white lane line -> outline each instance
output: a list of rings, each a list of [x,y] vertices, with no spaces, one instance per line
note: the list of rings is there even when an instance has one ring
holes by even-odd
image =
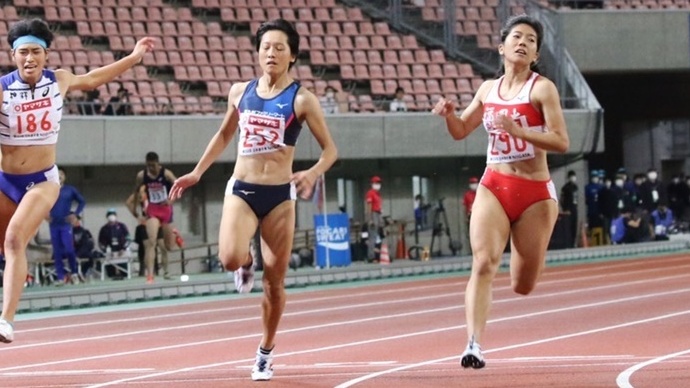
[[[71,338],[57,341],[41,342],[0,348],[0,352],[9,351],[25,348],[39,347],[112,338],[124,335],[138,335],[173,330],[183,330],[195,327],[237,323],[255,320],[260,320],[259,316],[239,318],[230,320],[214,321],[175,326],[165,326],[160,328],[78,338]],[[36,331],[64,329],[68,329],[73,333],[75,328],[92,326],[96,325],[100,326],[105,325],[115,327],[119,324],[152,319],[177,317],[208,312],[227,312],[229,308],[190,312],[166,314],[154,316],[99,321],[80,324],[53,326],[22,331],[17,329],[18,334],[31,331]],[[413,298],[381,301],[319,309],[307,310],[296,312],[286,312],[283,317],[296,316],[348,309],[359,309],[367,307],[386,306],[397,303],[405,303],[432,299],[436,300],[443,297],[458,297],[458,292]],[[553,293],[532,295],[531,299],[541,298],[602,290],[640,284],[670,280],[690,276],[684,273],[679,275],[610,284],[602,286],[591,287],[586,289],[577,289]],[[542,283],[558,283],[591,279],[611,275],[600,275],[596,276],[588,276],[570,279],[555,280]],[[525,299],[523,297],[515,297],[497,301],[493,303],[502,303]],[[510,289],[510,286],[494,287],[494,292]],[[637,272],[649,272],[645,271],[632,271],[625,274],[627,275]],[[396,293],[403,292],[407,289],[398,289]],[[288,310],[294,303],[288,303]],[[413,287],[406,290],[419,290]],[[369,293],[361,293],[365,295],[372,295]],[[324,300],[330,300],[327,296]],[[252,310],[257,307],[251,306]]]
[[[637,364],[627,369],[618,375],[616,382],[619,388],[634,388],[630,381],[630,377],[637,371],[647,366],[667,360],[676,357],[682,356],[690,353],[690,349],[682,351],[662,356]]]
[[[452,330],[458,330],[466,327],[466,324],[448,327],[373,339],[335,345],[319,348],[291,352],[274,356],[282,357],[305,354],[388,341],[444,332]],[[580,305],[513,316],[490,320],[489,323],[493,323],[532,317],[555,313],[564,312],[591,307],[595,307],[659,296],[672,295],[684,292],[690,292],[690,288],[670,292],[656,293]],[[161,376],[210,368],[230,365],[242,362],[252,362],[254,359],[245,359],[197,366],[111,381],[90,386],[92,388],[121,384],[127,382],[159,377]],[[490,353],[501,350],[505,350],[532,345],[608,330],[615,328],[628,326],[635,323],[628,323],[609,327],[605,329],[596,329],[574,334],[560,336],[545,340],[534,341],[523,344],[504,347],[485,352]],[[416,315],[416,313],[406,313],[358,320],[346,322],[340,322],[310,327],[279,331],[281,335],[288,332],[294,332],[319,328],[353,324],[380,319],[400,318],[411,315]],[[376,377],[381,374],[389,373],[414,367],[452,359],[460,356],[414,364],[410,367],[401,368],[395,368],[376,374],[369,375],[365,380]],[[36,367],[24,365],[16,368]],[[690,313],[690,310],[675,315]],[[661,318],[653,318],[648,321],[656,320]],[[429,314],[426,310],[421,314]],[[447,308],[434,310],[449,310]],[[74,360],[65,360],[69,363]],[[122,352],[126,354],[131,352]],[[52,364],[62,362],[53,362]],[[640,323],[644,321],[636,321]]]
[[[661,320],[672,318],[683,315],[690,314],[690,310],[683,311],[626,323],[609,326],[563,335],[548,338],[544,339],[506,346],[485,351],[484,354],[488,354],[496,352],[520,348],[577,337],[608,331]],[[426,361],[381,371],[362,376],[348,381],[336,386],[335,388],[347,388],[362,382],[384,375],[409,369],[416,368],[437,363],[459,359],[460,355],[455,355],[448,357]]]
[[[0,352],[20,349],[51,346],[79,342],[100,340],[119,337],[125,335],[129,336],[188,329],[205,326],[222,325],[260,320],[260,315],[251,317],[239,318],[229,320],[213,321],[174,326],[163,326],[159,328],[124,332],[77,338],[68,338],[63,340],[33,343],[0,348]],[[322,313],[350,309],[359,309],[368,307],[387,306],[394,304],[430,300],[438,300],[439,298],[450,297],[457,298],[458,292],[413,298],[381,301],[309,310],[294,312],[286,312],[282,317],[288,317]],[[652,282],[653,283],[687,277],[690,275],[682,274],[659,278],[645,279],[628,282],[615,283],[601,286],[591,287],[584,289],[574,289],[553,293],[533,295],[531,299],[547,298],[557,296],[587,292],[599,291],[607,289],[638,285]],[[525,299],[520,296],[495,301],[494,303],[507,303]],[[114,325],[122,320],[101,322],[108,325]],[[451,308],[463,308],[462,304]],[[64,326],[73,330],[75,326]],[[511,288],[507,285],[504,289]],[[497,287],[494,291],[501,289]]]
[[[142,303],[143,307],[121,305],[110,308],[97,307],[98,311],[91,312],[108,313],[147,308],[147,313],[134,318],[113,319],[63,325],[44,325],[38,328],[21,330],[15,330],[15,333],[20,335],[24,333],[61,330],[68,330],[73,333],[75,328],[107,325],[111,326],[124,323],[139,322],[180,317],[193,316],[197,317],[203,314],[213,314],[246,310],[253,310],[257,307],[253,305],[186,311],[178,313],[151,314],[151,307],[149,303]],[[563,272],[545,274],[543,280],[539,283],[541,288],[549,285],[575,282],[585,279],[589,280],[614,276],[627,276],[638,273],[652,273],[664,270],[664,268],[648,268],[624,272],[617,272],[613,274],[591,275],[564,279],[548,280],[548,276],[559,276]],[[371,296],[371,292],[359,292],[345,295],[335,295],[299,300],[288,299],[288,309],[294,306],[310,303]],[[416,292],[422,290],[438,288],[446,288],[450,284],[415,286],[392,290],[383,290],[377,291],[377,295],[403,293],[407,291]],[[34,347],[78,341],[89,341],[100,337],[90,337],[92,338],[77,339],[46,343],[37,343],[30,345]],[[629,263],[599,267],[597,270],[635,266],[641,262],[631,262]],[[591,272],[593,268],[581,268],[567,272],[570,274]],[[510,285],[500,287],[494,287],[494,292],[498,292],[511,289]],[[23,345],[0,348],[0,352],[19,348]],[[82,315],[89,310],[78,310],[72,315]],[[675,267],[678,271],[684,267],[690,267],[690,263]],[[235,320],[219,322],[220,324],[240,322]],[[384,301],[376,304],[386,304],[398,302],[394,300],[389,302]],[[55,312],[55,316],[64,316],[65,312]],[[16,321],[29,320],[20,315]],[[52,319],[39,313],[43,316],[33,319]],[[214,303],[203,299],[197,303]],[[368,306],[365,304],[354,307],[358,308]],[[675,262],[676,258],[666,261]],[[682,263],[688,262],[683,257]],[[167,329],[175,330],[174,326]],[[159,306],[165,308],[171,306]],[[663,279],[673,279],[668,277]],[[179,327],[183,329],[187,327]]]

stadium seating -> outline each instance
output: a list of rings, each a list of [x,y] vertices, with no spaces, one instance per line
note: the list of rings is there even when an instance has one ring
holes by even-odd
[[[475,91],[481,79],[469,65],[448,61],[442,50],[424,48],[413,35],[403,35],[391,30],[386,22],[369,19],[361,9],[339,5],[335,0],[193,0],[170,5],[160,0],[104,0],[22,0],[0,8],[0,33],[28,10],[42,12],[57,34],[49,62],[81,73],[108,63],[128,53],[140,37],[147,35],[160,38],[160,49],[114,82],[99,89],[105,102],[121,85],[130,90],[134,101],[140,105],[134,109],[137,114],[189,114],[221,112],[230,84],[262,74],[255,64],[256,55],[250,34],[266,18],[281,17],[293,21],[302,38],[300,60],[291,74],[320,95],[329,83],[352,96],[350,109],[354,111],[376,111],[384,108],[379,101],[391,98],[396,87],[403,87],[413,100],[412,109],[428,110],[430,100],[443,94],[462,102]],[[496,0],[469,0],[457,8],[458,30],[488,38],[497,27],[495,12]],[[443,18],[441,0],[428,0],[421,16],[432,22]],[[4,40],[0,55],[0,67],[12,66]],[[207,15],[218,15],[209,22]],[[98,50],[105,44],[109,50]],[[493,44],[490,38],[484,45]]]

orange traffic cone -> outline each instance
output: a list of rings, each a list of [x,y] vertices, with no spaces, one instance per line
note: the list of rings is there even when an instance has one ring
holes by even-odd
[[[380,253],[380,257],[379,261],[381,265],[386,265],[390,264],[390,258],[387,244],[385,241],[381,243]]]

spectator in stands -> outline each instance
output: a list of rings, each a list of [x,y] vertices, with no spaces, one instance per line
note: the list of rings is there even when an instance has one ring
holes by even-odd
[[[31,108],[6,110],[0,117],[0,151],[2,155],[0,178],[0,230],[5,231],[0,242],[7,261],[4,279],[2,314],[0,318],[0,342],[12,342],[14,338],[13,322],[26,278],[27,268],[26,248],[30,239],[35,235],[40,224],[48,215],[59,195],[59,178],[56,163],[57,140],[62,117],[63,99],[73,90],[91,90],[111,81],[141,61],[144,55],[153,49],[154,39],[149,37],[142,38],[136,44],[132,53],[113,63],[90,71],[86,74],[76,75],[64,69],[50,70],[46,68],[49,48],[54,36],[45,20],[25,19],[12,24],[6,37],[11,49],[11,55],[17,70],[6,74],[0,78],[2,93],[0,106],[7,107],[13,106]]]
[[[367,227],[368,237],[367,241],[368,251],[368,258],[370,262],[376,260],[377,254],[376,247],[379,241],[377,241],[380,237],[380,230],[383,226],[382,211],[381,182],[381,178],[378,176],[373,176],[370,180],[371,187],[365,195],[365,216]]]
[[[127,226],[118,220],[116,210],[111,208],[107,211],[106,216],[107,220],[106,224],[102,226],[99,232],[98,242],[100,250],[105,254],[106,258],[112,258],[123,257],[128,254],[127,249],[131,240]],[[118,276],[116,273],[114,276]]]
[[[666,188],[668,199],[668,207],[672,212],[677,221],[682,221],[684,215],[687,207],[686,198],[690,198],[690,187],[684,183],[682,174],[676,174]]]
[[[111,97],[103,113],[105,115],[118,116],[133,115],[133,109],[130,100],[130,95],[129,90],[121,86],[118,90],[116,95]]]
[[[489,144],[487,152],[487,167],[481,179],[472,211],[470,237],[473,253],[472,270],[466,293],[466,311],[468,344],[461,357],[462,367],[483,368],[485,364],[479,344],[487,322],[491,301],[492,281],[498,269],[507,241],[511,243],[511,274],[513,291],[526,295],[532,291],[544,266],[546,252],[559,212],[556,191],[550,178],[547,156],[547,151],[566,152],[569,147],[569,139],[557,89],[553,82],[538,74],[536,66],[543,37],[543,27],[539,21],[526,15],[510,17],[501,31],[501,42],[497,48],[502,60],[501,77],[497,80],[487,80],[479,88],[473,100],[458,118],[455,113],[455,102],[451,99],[441,98],[432,111],[445,118],[448,131],[455,140],[463,139],[483,123],[489,135]]]
[[[654,210],[651,214],[651,219],[653,224],[654,236],[656,241],[660,241],[669,240],[668,233],[675,221],[674,215],[673,211],[668,208],[664,202],[660,202],[657,209]]]
[[[612,221],[618,214],[616,197],[611,178],[607,177],[604,177],[604,183],[599,193],[599,205],[603,227],[604,242],[607,243],[610,239],[610,226]]]
[[[405,92],[402,87],[396,88],[394,99],[390,103],[389,108],[390,112],[405,112],[408,110],[406,102],[404,100]]]
[[[560,203],[562,212],[568,215],[570,232],[568,247],[576,247],[577,243],[576,238],[578,230],[578,208],[579,188],[577,184],[577,175],[575,171],[571,170],[567,174],[567,182],[562,187],[560,193]]]
[[[91,274],[94,268],[94,259],[104,256],[95,249],[95,241],[91,232],[82,225],[80,217],[75,215],[72,220],[72,233],[75,252],[78,259],[88,259],[88,261],[82,264],[82,271],[85,277],[89,277],[87,275]]]
[[[655,168],[650,168],[647,173],[647,178],[640,186],[639,194],[642,208],[650,213],[656,209],[660,202],[667,203],[666,188],[664,184],[658,179],[658,173]]]
[[[339,104],[336,98],[336,90],[331,86],[327,86],[325,89],[325,95],[319,98],[323,110],[325,114],[332,114],[339,113]]]
[[[590,232],[595,228],[599,228],[603,227],[603,217],[602,219],[599,197],[600,192],[603,186],[601,182],[601,178],[599,170],[590,170],[590,182],[585,187],[586,214],[587,218],[587,227]]]
[[[82,115],[100,115],[102,110],[103,103],[100,97],[100,91],[96,89],[95,90],[87,91],[84,95],[84,99],[78,102],[79,104],[79,113]]]
[[[73,233],[72,226],[74,219],[80,217],[84,209],[86,203],[82,195],[74,186],[65,184],[66,175],[63,169],[59,167],[58,172],[60,184],[60,189],[58,198],[49,214],[49,226],[54,264],[56,271],[56,285],[63,285],[70,282],[77,284],[80,282],[80,275],[78,269],[78,264],[73,239]],[[66,276],[65,272],[64,263],[64,258],[67,258],[71,269],[71,276]],[[73,206],[76,202],[76,209],[73,210]]]
[[[610,232],[611,240],[613,244],[622,244],[630,241],[626,241],[626,232],[629,226],[628,225],[631,221],[631,208],[627,207],[622,209],[618,216],[612,221],[611,226]],[[632,221],[631,227],[639,227],[639,221]]]
[[[263,74],[257,79],[233,84],[229,93],[228,109],[221,126],[192,172],[177,179],[171,191],[170,199],[178,199],[186,189],[195,184],[229,144],[235,132],[239,129],[238,155],[232,176],[226,188],[219,237],[219,259],[228,271],[235,271],[236,289],[241,292],[251,292],[254,279],[249,243],[259,224],[261,230],[263,263],[263,333],[252,372],[252,380],[270,380],[272,376],[272,352],[279,321],[285,306],[284,278],[290,261],[295,224],[295,204],[296,194],[304,198],[311,197],[317,178],[324,174],[337,159],[337,150],[329,132],[318,98],[290,77],[289,71],[298,58],[300,37],[290,22],[280,19],[262,23],[256,34],[256,49]],[[307,123],[312,134],[322,149],[319,159],[310,169],[292,173],[295,145],[303,122]]]

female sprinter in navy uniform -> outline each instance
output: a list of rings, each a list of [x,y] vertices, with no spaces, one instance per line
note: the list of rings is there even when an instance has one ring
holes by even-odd
[[[534,71],[543,37],[543,28],[538,21],[525,15],[520,15],[509,19],[501,32],[501,43],[498,49],[503,58],[504,74],[498,79],[484,82],[466,110],[457,118],[452,101],[441,99],[432,111],[446,118],[449,133],[457,140],[465,138],[483,122],[489,136],[487,155],[487,166],[478,188],[470,223],[470,239],[473,256],[472,272],[466,290],[466,310],[468,345],[460,360],[463,367],[482,368],[485,364],[479,344],[487,322],[491,302],[492,284],[509,236],[511,240],[510,268],[513,291],[525,295],[532,291],[544,266],[546,251],[558,214],[557,194],[550,176],[546,155],[547,151],[566,152],[569,146],[569,140],[557,90],[554,84]]]
[[[0,342],[10,342],[15,338],[12,324],[27,274],[26,249],[29,241],[36,233],[40,224],[48,215],[58,196],[60,187],[56,162],[56,145],[63,109],[63,98],[70,90],[92,90],[112,80],[141,61],[145,53],[153,49],[153,38],[144,38],[138,41],[131,54],[114,63],[93,70],[83,75],[75,75],[63,69],[53,71],[45,68],[50,44],[54,37],[46,23],[39,19],[19,21],[11,27],[7,37],[17,70],[3,76],[0,80],[1,93],[0,110],[0,148],[2,156],[0,176],[0,240],[6,263],[4,278],[2,315],[0,319]]]
[[[261,248],[263,256],[263,334],[252,373],[252,380],[270,380],[272,376],[272,352],[276,332],[285,304],[284,281],[291,253],[295,222],[295,203],[297,192],[304,198],[311,195],[315,181],[330,168],[337,158],[337,150],[328,130],[319,101],[314,94],[302,87],[289,76],[289,70],[297,59],[300,36],[289,22],[279,19],[262,24],[256,34],[256,47],[263,74],[260,78],[248,82],[233,84],[228,96],[228,110],[218,131],[212,139],[194,170],[176,180],[171,191],[171,199],[178,199],[185,189],[195,184],[226,147],[239,127],[238,155],[232,177],[227,184],[219,233],[219,258],[228,271],[235,271],[236,288],[241,292],[249,292],[253,284],[252,258],[249,254],[250,241],[259,224],[261,228]],[[304,121],[323,150],[319,159],[310,169],[293,173],[292,168],[296,141]]]

